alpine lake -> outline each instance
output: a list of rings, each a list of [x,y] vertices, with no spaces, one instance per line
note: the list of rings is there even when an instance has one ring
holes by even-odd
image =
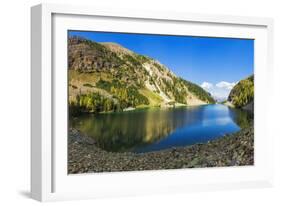
[[[246,111],[238,109],[234,109],[221,104],[213,104],[209,105],[171,108],[157,108],[141,109],[130,111],[116,113],[98,114],[85,114],[78,117],[71,117],[69,123],[70,127],[78,129],[82,133],[94,139],[97,146],[109,152],[128,152],[143,153],[168,149],[174,147],[182,147],[200,143],[204,143],[222,137],[223,135],[236,132],[243,128],[248,127],[253,120],[253,114]]]

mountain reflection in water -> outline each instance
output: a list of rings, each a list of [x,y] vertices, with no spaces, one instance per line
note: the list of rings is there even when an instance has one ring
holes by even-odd
[[[80,130],[83,133],[95,139],[98,146],[105,150],[115,152],[125,152],[129,151],[137,153],[155,151],[180,146],[184,146],[206,142],[228,133],[232,133],[238,131],[242,128],[249,126],[252,116],[245,111],[230,108],[224,105],[216,104],[193,107],[184,107],[165,109],[156,108],[126,112],[94,115],[85,115],[70,119],[70,126]]]

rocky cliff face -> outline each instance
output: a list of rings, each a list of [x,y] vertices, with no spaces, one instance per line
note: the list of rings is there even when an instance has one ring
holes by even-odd
[[[90,94],[97,93],[104,98],[110,99],[111,104],[119,104],[123,102],[123,107],[134,107],[142,105],[156,106],[173,105],[177,104],[194,105],[214,103],[214,99],[207,92],[197,85],[178,77],[174,74],[166,67],[159,62],[149,57],[137,54],[115,43],[99,43],[77,37],[70,37],[68,40],[68,57],[69,79],[69,101],[75,104],[82,100],[76,97]]]

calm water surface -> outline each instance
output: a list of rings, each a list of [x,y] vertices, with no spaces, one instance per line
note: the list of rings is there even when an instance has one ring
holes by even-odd
[[[95,139],[99,147],[111,152],[121,152],[130,151],[139,153],[160,150],[174,147],[191,145],[198,143],[203,143],[217,138],[225,134],[239,131],[240,129],[249,125],[249,121],[252,117],[252,115],[244,111],[230,108],[224,105],[216,104],[212,105],[189,107],[184,107],[169,109],[150,109],[127,112],[107,114],[89,115],[84,115],[70,120],[70,126],[78,129],[83,133]]]

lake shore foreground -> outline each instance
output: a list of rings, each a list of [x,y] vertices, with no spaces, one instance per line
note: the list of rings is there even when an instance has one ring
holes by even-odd
[[[73,128],[69,129],[68,146],[68,173],[71,174],[81,173],[102,172],[133,171],[148,170],[169,169],[192,168],[217,167],[254,165],[254,129],[252,125],[251,127],[242,129],[238,132],[231,134],[225,135],[215,140],[210,141],[206,143],[193,145],[184,147],[179,147],[152,152],[138,154],[129,152],[122,153],[108,152],[97,147],[93,139],[82,134],[77,130]]]

